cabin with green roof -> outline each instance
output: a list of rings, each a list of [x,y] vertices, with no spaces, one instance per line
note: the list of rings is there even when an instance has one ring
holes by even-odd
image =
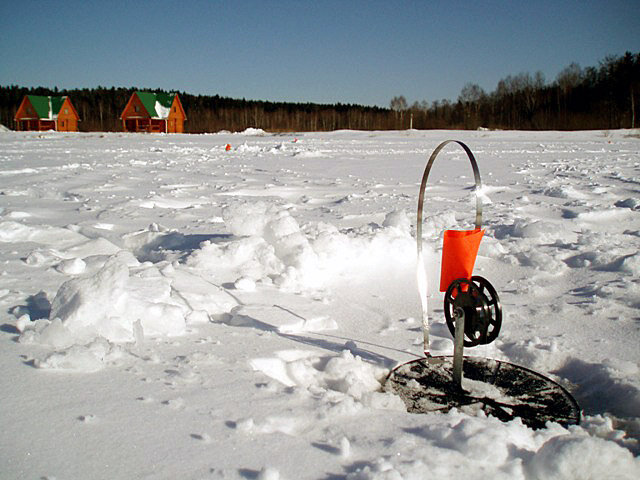
[[[48,96],[26,95],[23,99],[15,115],[16,129],[20,131],[27,130],[45,131],[49,130],[62,131],[78,131],[78,127],[79,117],[68,96]]]
[[[153,93],[136,91],[131,96],[121,116],[124,132],[171,133],[183,133],[186,116],[177,93]]]

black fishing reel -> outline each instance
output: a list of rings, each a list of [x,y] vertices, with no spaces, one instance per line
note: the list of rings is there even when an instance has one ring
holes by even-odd
[[[496,339],[500,330],[502,321],[502,308],[496,291],[493,287],[485,278],[478,276],[472,276],[470,280],[463,278],[453,281],[446,291],[444,299],[444,311],[447,324],[451,333],[455,338],[455,328],[456,320],[464,316],[464,347],[470,347],[488,344]]]

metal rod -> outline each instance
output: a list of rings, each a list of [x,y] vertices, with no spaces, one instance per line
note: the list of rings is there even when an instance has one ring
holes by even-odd
[[[454,353],[453,360],[453,383],[456,385],[462,390],[463,362],[464,339],[465,321],[465,315],[463,309],[458,309],[454,312],[455,322]]]

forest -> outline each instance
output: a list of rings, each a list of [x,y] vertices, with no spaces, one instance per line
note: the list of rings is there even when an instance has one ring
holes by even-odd
[[[573,63],[564,68],[553,81],[547,82],[541,72],[509,75],[498,82],[493,92],[485,92],[478,84],[466,83],[455,101],[447,100],[417,101],[410,105],[402,94],[392,98],[388,108],[350,104],[326,104],[275,102],[190,94],[186,92],[177,92],[187,115],[185,131],[189,133],[206,133],[224,130],[241,131],[251,127],[273,132],[298,131],[329,131],[341,129],[372,130],[413,129],[475,129],[568,130],[638,128],[638,98],[640,94],[640,53],[627,52],[622,56],[607,56],[598,65],[583,68]],[[24,95],[69,95],[79,115],[81,131],[123,131],[120,115],[132,93],[136,90],[162,92],[162,89],[130,87],[103,87],[63,90],[40,87],[11,86],[0,86],[0,124],[14,129],[14,116]]]

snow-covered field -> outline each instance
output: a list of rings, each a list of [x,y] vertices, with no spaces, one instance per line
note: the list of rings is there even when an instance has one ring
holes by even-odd
[[[637,131],[585,132],[342,132],[277,135],[251,130],[243,134],[183,135],[0,133],[0,479],[450,479],[640,478],[640,139]],[[399,398],[380,389],[389,368],[422,355],[421,309],[416,280],[415,214],[419,184],[428,156],[441,141],[451,138],[466,142],[476,155],[483,179],[485,235],[474,272],[489,279],[499,293],[504,309],[503,327],[497,342],[465,352],[521,364],[550,376],[571,391],[583,409],[583,424],[566,429],[554,423],[541,430],[460,412],[420,415],[406,413]],[[432,354],[451,354],[452,346],[438,289],[442,232],[446,228],[471,228],[474,217],[473,176],[465,153],[451,144],[438,157],[426,192],[424,232]]]

